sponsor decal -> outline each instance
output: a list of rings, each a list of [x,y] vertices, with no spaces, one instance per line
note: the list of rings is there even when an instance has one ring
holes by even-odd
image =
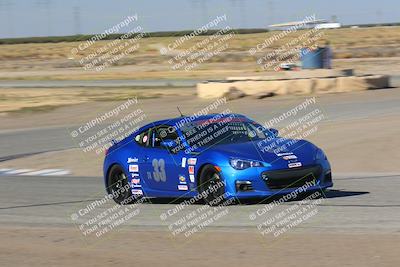
[[[187,191],[188,190],[188,186],[186,185],[178,185],[178,190],[181,191]]]
[[[290,155],[284,156],[283,157],[284,160],[288,160],[297,159],[297,156],[293,154],[294,155]]]
[[[139,170],[139,166],[136,164],[132,165],[129,165],[129,172],[138,172]]]
[[[194,174],[194,166],[189,166],[189,174]]]
[[[137,173],[132,173],[131,176],[132,178],[139,177],[139,174]]]
[[[139,184],[140,185],[135,184],[131,184],[131,187],[132,189],[137,188],[141,188],[143,187]]]
[[[183,175],[179,175],[179,182],[182,184],[186,184],[186,179]]]
[[[196,165],[197,161],[197,158],[189,158],[188,160],[188,164],[191,165]]]
[[[192,174],[189,175],[190,181],[190,182],[194,183],[195,181],[195,176]]]
[[[293,163],[289,163],[288,166],[290,168],[298,167],[302,166],[302,163],[300,162],[297,162]]]
[[[140,178],[135,178],[131,180],[132,184],[140,184]]]
[[[137,163],[138,162],[138,158],[134,157],[135,158],[128,157],[127,161],[128,165],[130,163]]]
[[[181,165],[184,169],[186,166],[186,157],[183,157],[182,160]]]
[[[143,191],[140,189],[132,189],[131,192],[133,195],[143,195]]]
[[[281,153],[275,154],[280,157],[284,156],[293,155],[293,153],[291,152],[284,152],[286,153]]]

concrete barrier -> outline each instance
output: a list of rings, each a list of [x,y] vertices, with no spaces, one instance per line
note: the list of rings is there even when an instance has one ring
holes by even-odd
[[[286,85],[288,80],[278,80],[274,81],[235,81],[229,82],[225,81],[219,82],[213,82],[197,83],[197,95],[201,98],[215,98],[222,97],[225,93],[229,92],[230,88],[235,88],[241,91],[247,95],[255,95],[261,93],[270,93],[276,95],[283,95],[287,94]]]
[[[197,86],[197,93],[200,98],[216,98],[221,97],[229,92],[232,87],[247,95],[260,95],[264,94],[271,95],[301,94],[346,92],[373,89],[385,88],[389,87],[389,76],[383,75],[370,75],[368,76],[354,76],[330,78],[291,79],[271,80],[256,80],[218,81],[198,83]]]
[[[272,93],[276,95],[282,95],[287,94],[285,84],[287,83],[283,80],[278,80],[274,81],[240,81],[234,82],[238,88],[248,95],[255,95],[261,93]]]
[[[230,87],[232,87],[232,84],[228,82],[205,82],[203,83],[198,83],[197,86],[197,93],[198,97],[203,98],[217,98],[221,97],[230,90]]]
[[[287,80],[285,81],[286,89],[286,94],[293,95],[305,94],[309,94],[313,93],[315,85],[315,80],[313,79],[295,79],[291,80]]]
[[[337,92],[362,91],[363,90],[376,89],[385,88],[389,87],[389,76],[385,75],[371,75],[369,76],[360,76],[342,77],[338,77],[337,80]]]
[[[311,80],[314,80],[314,88],[313,93],[332,93],[337,92],[337,78],[314,78]]]

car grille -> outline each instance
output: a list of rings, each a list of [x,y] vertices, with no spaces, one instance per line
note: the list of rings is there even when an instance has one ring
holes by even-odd
[[[312,166],[307,166],[289,169],[266,171],[261,174],[262,179],[266,182],[266,184],[270,189],[274,189],[293,188],[300,187],[308,183],[316,183],[321,174],[322,169],[320,165],[314,165]]]

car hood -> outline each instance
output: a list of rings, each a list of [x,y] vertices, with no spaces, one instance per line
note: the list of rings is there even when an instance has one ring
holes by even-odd
[[[311,164],[314,160],[317,147],[308,141],[302,140],[297,140],[282,138],[276,138],[272,140],[252,141],[240,143],[225,144],[215,145],[211,147],[201,147],[195,151],[200,153],[205,152],[218,152],[227,156],[228,157],[234,157],[246,159],[256,160],[269,163],[273,163],[282,161],[282,156],[292,154],[293,154],[304,164]]]

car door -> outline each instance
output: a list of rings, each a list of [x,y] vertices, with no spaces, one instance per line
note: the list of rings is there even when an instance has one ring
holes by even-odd
[[[151,189],[161,191],[169,192],[188,191],[189,185],[186,168],[186,159],[182,150],[175,153],[170,152],[167,148],[161,146],[161,141],[168,140],[177,139],[178,135],[175,133],[170,133],[166,136],[162,137],[161,132],[169,127],[168,125],[162,125],[151,128],[148,146],[143,148],[142,153],[143,161],[141,165],[142,169],[142,176],[145,177],[147,183]]]

